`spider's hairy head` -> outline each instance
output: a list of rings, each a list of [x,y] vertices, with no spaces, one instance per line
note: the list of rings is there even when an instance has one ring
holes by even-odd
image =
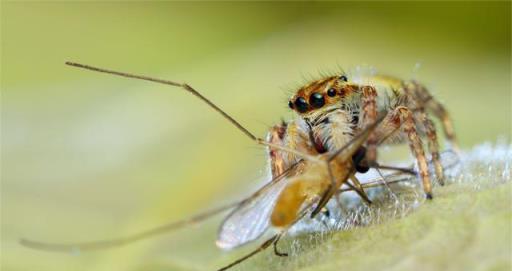
[[[308,118],[311,116],[320,114],[331,109],[336,105],[342,103],[344,99],[357,90],[357,86],[349,81],[345,74],[340,75],[325,77],[319,80],[313,81],[298,89],[294,95],[289,99],[289,107],[296,112],[303,118]]]

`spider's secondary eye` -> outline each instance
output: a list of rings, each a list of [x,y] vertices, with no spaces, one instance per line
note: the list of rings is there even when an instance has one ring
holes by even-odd
[[[314,93],[310,96],[309,100],[310,104],[315,108],[319,108],[323,106],[325,103],[323,95],[319,93]]]
[[[347,82],[348,80],[348,78],[344,75],[342,75],[338,78],[342,81]]]
[[[307,111],[308,109],[308,105],[304,98],[302,97],[300,97],[296,99],[294,104],[296,109],[300,112],[303,113]]]
[[[293,105],[292,101],[289,101],[288,105],[292,110],[294,107],[294,103]]]
[[[327,95],[330,97],[334,97],[336,94],[336,90],[334,88],[330,88],[327,92]]]

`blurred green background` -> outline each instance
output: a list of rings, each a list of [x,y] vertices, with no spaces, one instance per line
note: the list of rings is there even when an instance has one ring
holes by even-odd
[[[248,194],[266,175],[265,153],[223,119],[192,96],[178,89],[73,69],[62,64],[68,60],[190,83],[261,137],[271,124],[294,116],[287,109],[287,97],[303,80],[304,75],[317,75],[323,70],[349,69],[359,65],[372,65],[380,72],[423,81],[452,113],[463,148],[502,136],[510,139],[512,127],[511,64],[511,2],[372,2],[308,3],[150,2],[2,2],[1,11],[1,232],[2,270],[202,270],[206,267],[217,267],[226,262],[214,245],[216,219],[199,228],[185,230],[118,249],[72,256],[29,250],[16,243],[20,237],[51,241],[85,241],[120,236],[177,219]],[[421,62],[419,72],[413,68]]]

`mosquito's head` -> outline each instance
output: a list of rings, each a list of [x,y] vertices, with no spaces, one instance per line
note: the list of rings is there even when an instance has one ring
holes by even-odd
[[[338,104],[349,94],[354,91],[354,85],[350,84],[346,75],[342,74],[343,75],[332,76],[315,81],[312,82],[302,87],[293,95],[289,101],[289,107],[300,115],[304,117],[311,115],[315,115],[327,109],[332,108],[333,105]]]

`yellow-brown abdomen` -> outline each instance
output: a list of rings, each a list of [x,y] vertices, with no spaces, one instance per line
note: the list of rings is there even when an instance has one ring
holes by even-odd
[[[286,227],[294,223],[298,217],[303,206],[312,202],[329,187],[330,183],[326,170],[325,165],[320,163],[307,164],[306,173],[295,177],[289,183],[281,192],[277,200],[271,215],[271,224],[276,227]]]
[[[271,224],[276,227],[285,227],[291,224],[296,220],[299,209],[305,201],[306,197],[304,190],[304,183],[300,181],[296,181],[292,182],[286,186],[279,196],[271,216]]]

